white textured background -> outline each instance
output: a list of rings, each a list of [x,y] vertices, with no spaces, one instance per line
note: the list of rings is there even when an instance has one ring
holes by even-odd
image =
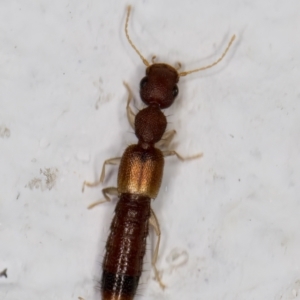
[[[134,8],[129,27],[132,39],[148,60],[156,53],[158,60],[172,64],[180,60],[185,70],[208,64],[219,56],[233,33],[239,38],[224,61],[213,69],[182,78],[179,85],[180,97],[168,111],[170,126],[178,131],[173,147],[184,155],[204,152],[203,159],[184,163],[168,157],[161,191],[153,206],[159,218],[163,235],[158,267],[168,288],[163,292],[154,280],[149,262],[151,245],[149,240],[144,273],[136,299],[247,300],[281,300],[300,299],[300,158],[300,84],[300,29],[300,0],[202,1],[131,1]],[[128,82],[136,94],[135,107],[142,107],[137,90],[145,69],[139,58],[127,43],[123,31],[127,1],[1,0],[0,6],[0,270],[8,268],[8,278],[0,277],[0,300],[74,300],[81,296],[87,300],[100,299],[96,287],[100,276],[103,251],[115,203],[108,203],[89,211],[86,206],[101,197],[101,187],[87,190],[83,195],[80,187],[85,179],[94,180],[99,176],[104,159],[121,155],[127,145],[136,141],[125,115],[126,93],[122,81]],[[117,168],[110,166],[105,186],[115,185]]]

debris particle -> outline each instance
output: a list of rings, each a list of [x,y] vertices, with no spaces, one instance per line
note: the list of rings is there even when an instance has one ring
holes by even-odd
[[[4,277],[7,278],[8,277],[7,274],[7,269],[5,269],[1,272],[0,273],[0,277]]]
[[[32,190],[33,189],[39,189],[39,188],[43,191],[46,189],[51,190],[54,186],[56,183],[57,178],[58,174],[58,169],[56,168],[44,168],[44,170],[40,169],[40,174],[43,176],[39,177],[36,177],[31,180],[30,181],[26,186]]]
[[[180,249],[178,248],[174,248],[167,257],[167,261],[173,268],[177,268],[184,265],[188,262],[189,256],[186,250]]]
[[[28,183],[29,184],[25,186],[28,187],[31,189],[31,190],[35,188],[38,189],[38,188],[42,188],[42,180],[39,178],[34,178]]]
[[[0,127],[0,137],[3,138],[9,138],[10,136],[10,129],[3,125],[1,126]]]
[[[41,168],[40,170],[40,174],[43,174],[46,178],[46,187],[50,190],[52,189],[56,182],[57,176],[57,172],[59,171],[55,168],[56,169],[46,168],[45,167],[44,172]]]

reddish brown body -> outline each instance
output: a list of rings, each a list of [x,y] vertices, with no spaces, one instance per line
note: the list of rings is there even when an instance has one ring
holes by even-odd
[[[148,232],[150,213],[150,200],[157,196],[161,183],[163,172],[164,161],[162,152],[154,146],[161,138],[165,131],[167,123],[166,118],[160,108],[170,106],[179,92],[176,85],[178,78],[176,70],[163,64],[156,64],[147,68],[146,74],[151,74],[142,79],[140,93],[143,100],[148,106],[137,114],[135,120],[135,132],[138,139],[138,144],[129,146],[125,151],[122,157],[118,177],[118,191],[120,195],[120,199],[117,205],[111,227],[111,231],[106,246],[106,254],[103,263],[103,272],[101,286],[103,300],[131,300],[135,295],[142,269],[143,260]],[[172,94],[174,87],[177,92]]]
[[[169,65],[161,63],[150,65],[133,44],[127,30],[130,11],[129,6],[125,27],[126,38],[147,67],[145,76],[140,83],[140,95],[142,100],[147,106],[135,115],[127,106],[127,113],[130,124],[134,127],[135,133],[138,139],[138,143],[127,148],[122,157],[118,177],[118,187],[102,189],[106,200],[110,200],[106,194],[116,190],[119,196],[119,200],[111,226],[111,231],[106,244],[106,252],[103,263],[103,271],[101,283],[102,300],[132,300],[136,292],[142,269],[149,223],[153,226],[158,237],[158,241],[155,249],[152,263],[155,272],[155,276],[161,287],[165,287],[160,280],[155,264],[159,247],[160,233],[159,225],[155,215],[150,206],[150,200],[156,198],[162,181],[164,162],[164,156],[176,155],[178,159],[185,160],[176,151],[172,150],[161,151],[154,145],[160,141],[169,141],[161,143],[167,145],[176,131],[165,132],[167,124],[166,116],[161,110],[171,106],[178,94],[177,84],[180,76],[185,76],[191,73],[210,68],[223,59],[235,37],[233,36],[221,57],[214,63],[205,67],[189,71],[178,73],[176,69]],[[119,157],[105,161],[99,183],[85,183],[83,185],[94,186],[103,181],[105,163],[115,164]],[[201,154],[187,158],[200,158]]]

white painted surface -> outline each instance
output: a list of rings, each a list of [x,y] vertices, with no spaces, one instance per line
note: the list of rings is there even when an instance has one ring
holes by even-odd
[[[300,203],[299,199],[300,159],[300,93],[299,80],[300,76],[299,1],[215,1],[131,1],[134,8],[129,27],[132,39],[148,60],[156,53],[158,60],[172,64],[181,60],[184,69],[190,69],[210,63],[221,54],[232,33],[236,33],[238,38],[226,59],[214,69],[182,78],[179,85],[180,95],[173,107],[166,111],[171,123],[169,127],[177,130],[174,146],[183,156],[203,151],[203,159],[182,164],[174,158],[168,158],[161,191],[153,206],[160,221],[163,236],[158,266],[168,287],[165,291],[160,290],[150,270],[150,250],[147,254],[144,275],[137,299],[246,300],[270,299],[283,300],[300,299]],[[103,251],[115,203],[105,204],[89,211],[87,205],[101,197],[101,187],[80,192],[84,179],[95,180],[99,175],[104,159],[121,155],[127,145],[136,141],[125,116],[126,92],[122,82],[127,81],[135,93],[135,107],[141,107],[137,89],[144,72],[142,62],[128,44],[123,33],[126,1],[64,1],[29,1],[5,0],[0,2],[0,181],[0,270],[8,268],[8,278],[0,277],[0,300],[39,300],[100,299],[95,287],[100,276]],[[105,186],[115,185],[117,168],[110,167]]]

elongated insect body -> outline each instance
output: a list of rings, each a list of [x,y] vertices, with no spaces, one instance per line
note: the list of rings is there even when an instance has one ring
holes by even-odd
[[[135,132],[138,143],[130,146],[126,149],[122,157],[108,159],[104,163],[99,181],[94,183],[84,182],[83,186],[94,186],[103,182],[105,175],[105,166],[109,164],[114,165],[120,163],[117,187],[103,188],[103,194],[107,202],[111,200],[108,195],[118,195],[119,197],[106,246],[106,252],[103,263],[103,271],[101,283],[102,300],[132,300],[136,292],[141,274],[149,225],[153,226],[158,239],[153,253],[152,264],[156,279],[162,288],[165,287],[161,280],[156,267],[161,234],[159,224],[150,204],[151,199],[155,199],[159,191],[163,175],[164,157],[169,156],[175,156],[181,160],[200,158],[203,154],[198,154],[185,159],[174,150],[169,150],[168,147],[176,130],[166,131],[167,123],[166,117],[162,111],[172,105],[179,92],[177,84],[181,76],[185,76],[191,73],[207,69],[217,64],[226,54],[235,37],[233,36],[221,57],[215,62],[205,67],[179,73],[174,67],[163,63],[156,63],[150,64],[141,54],[131,40],[128,33],[128,22],[131,8],[128,7],[125,29],[126,36],[130,44],[140,57],[146,66],[146,76],[140,81],[140,96],[146,107],[138,112],[135,116],[129,105],[132,98],[131,91],[126,84],[129,94],[127,105],[127,114],[128,120]],[[91,207],[103,202],[100,201],[90,206]],[[163,152],[160,148],[164,148]]]
[[[160,187],[162,178],[164,161],[163,154],[160,150],[154,147],[155,142],[158,142],[163,134],[166,127],[166,122],[158,122],[159,118],[165,120],[165,116],[154,103],[138,113],[135,119],[135,130],[136,134],[139,138],[139,143],[128,147],[123,154],[120,165],[118,177],[118,192],[120,195],[120,199],[117,205],[111,227],[111,232],[108,239],[106,247],[106,254],[103,263],[103,271],[101,287],[102,291],[102,299],[108,300],[117,299],[133,299],[137,288],[142,269],[143,259],[145,252],[146,240],[148,233],[149,221],[151,214],[151,208],[150,204],[151,198],[156,198]]]

